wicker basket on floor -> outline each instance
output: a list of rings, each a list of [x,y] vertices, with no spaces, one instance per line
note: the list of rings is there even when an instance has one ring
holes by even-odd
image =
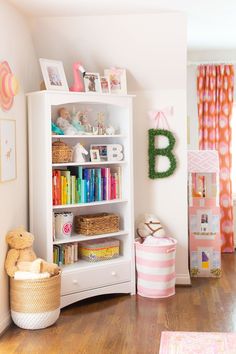
[[[55,163],[62,163],[71,162],[72,160],[72,154],[73,150],[66,144],[63,142],[59,140],[52,143],[52,162]]]
[[[10,278],[10,300],[11,314],[13,321],[18,327],[26,329],[38,329],[45,328],[55,323],[59,316],[60,312],[60,300],[61,278],[61,274],[59,274],[48,278],[24,280],[15,280],[14,278]]]
[[[97,214],[85,215],[75,216],[75,229],[76,233],[86,235],[88,236],[93,235],[105,234],[109,233],[118,232],[119,230],[119,215],[115,214],[107,213],[99,213]]]

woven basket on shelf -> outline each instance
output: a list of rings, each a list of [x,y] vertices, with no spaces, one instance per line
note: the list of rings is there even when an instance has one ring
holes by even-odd
[[[14,322],[19,327],[27,329],[36,329],[45,328],[53,324],[58,319],[60,312],[60,299],[61,277],[60,273],[49,278],[24,280],[15,280],[14,278],[10,278],[10,299],[11,315]]]
[[[71,162],[72,160],[72,151],[73,151],[68,145],[63,142],[59,140],[52,143],[52,162],[54,163],[58,163]]]
[[[76,233],[85,235],[89,236],[92,235],[96,235],[109,233],[118,232],[119,230],[119,215],[115,214],[107,213],[100,213],[96,214],[76,216],[75,217],[75,229]]]

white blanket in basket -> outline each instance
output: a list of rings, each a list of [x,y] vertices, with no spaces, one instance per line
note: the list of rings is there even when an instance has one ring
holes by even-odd
[[[40,279],[49,278],[50,276],[51,275],[47,272],[39,273],[35,273],[20,271],[16,271],[14,277],[15,280],[23,280],[36,279]]]

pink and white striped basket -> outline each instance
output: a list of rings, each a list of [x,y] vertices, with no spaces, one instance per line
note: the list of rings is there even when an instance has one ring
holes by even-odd
[[[175,281],[176,277],[175,270],[175,258],[177,241],[175,239],[168,237],[163,238],[159,238],[158,244],[152,245],[145,245],[135,241],[136,255],[137,283],[137,290],[138,294],[144,297],[155,298],[162,298],[171,296],[175,294]]]

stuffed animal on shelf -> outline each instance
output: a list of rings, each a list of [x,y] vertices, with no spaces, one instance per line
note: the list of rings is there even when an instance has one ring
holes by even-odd
[[[51,125],[51,130],[53,134],[62,135],[64,135],[64,132],[52,122]]]
[[[88,151],[84,148],[82,144],[78,143],[73,147],[73,162],[85,162],[86,160],[84,156],[82,155],[88,155]]]
[[[162,226],[157,216],[153,214],[146,214],[148,213],[144,214],[142,221],[138,224],[137,230],[137,234],[140,238],[144,239],[149,236],[158,237],[164,237],[166,236],[165,231]]]
[[[86,109],[83,111],[81,111],[77,113],[78,117],[78,119],[84,131],[84,132],[89,133],[93,132],[92,131],[92,128],[90,122],[89,124],[88,115],[88,110]]]
[[[80,112],[80,111],[76,113],[72,116],[71,123],[72,124],[74,128],[76,128],[79,133],[82,134],[85,132],[85,125],[82,125],[80,119],[82,112]]]
[[[58,117],[56,121],[56,125],[62,130],[65,135],[77,135],[78,133],[77,129],[70,123],[71,121],[70,113],[69,112],[66,108],[63,107],[58,110]]]
[[[5,262],[5,268],[7,273],[10,277],[14,277],[16,271],[23,271],[35,273],[42,273],[47,272],[52,275],[59,273],[59,268],[56,264],[47,262],[42,259],[38,258],[33,250],[33,246],[34,236],[30,233],[26,231],[22,226],[9,232],[6,236],[6,241],[9,245],[10,249],[7,254]]]

